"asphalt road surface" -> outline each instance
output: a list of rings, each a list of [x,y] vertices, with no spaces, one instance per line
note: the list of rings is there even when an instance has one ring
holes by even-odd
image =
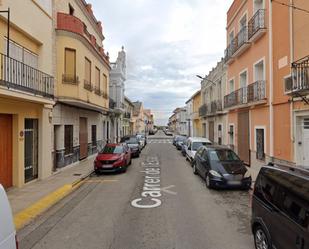
[[[250,227],[249,193],[245,191],[219,191],[206,189],[204,180],[192,173],[192,169],[190,165],[171,143],[171,137],[165,137],[161,130],[155,136],[150,136],[147,145],[138,159],[134,159],[132,164],[124,174],[103,175],[90,177],[82,186],[69,196],[60,202],[24,229],[18,233],[21,249],[35,248],[58,249],[62,248],[69,249],[183,249],[254,249]]]

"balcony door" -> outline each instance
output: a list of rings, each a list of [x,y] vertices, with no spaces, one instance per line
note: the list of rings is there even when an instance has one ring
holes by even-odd
[[[243,111],[245,112],[240,112],[238,115],[238,135],[237,139],[238,143],[238,152],[240,159],[247,163],[250,164],[250,142],[249,115],[249,111]]]
[[[240,96],[241,100],[240,100],[242,104],[247,103],[247,81],[248,83],[247,71],[245,71],[240,74],[240,84],[241,94]]]
[[[264,5],[264,0],[254,0],[254,13],[257,13],[255,12],[261,9],[264,9],[265,8]]]
[[[303,147],[303,154],[301,158],[302,158],[302,165],[309,165],[309,132],[309,117],[307,117],[303,119]]]

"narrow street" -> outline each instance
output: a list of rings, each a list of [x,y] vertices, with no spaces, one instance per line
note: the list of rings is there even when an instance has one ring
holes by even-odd
[[[63,248],[86,249],[156,249],[160,248],[165,249],[175,248],[180,249],[249,249],[254,248],[250,227],[249,193],[245,191],[224,191],[208,190],[200,177],[193,174],[191,166],[172,144],[172,138],[166,136],[160,130],[156,135],[148,137],[148,142],[139,159],[133,159],[132,164],[124,174],[118,174],[95,176],[90,177],[79,189],[56,205],[33,223],[19,232],[20,248],[25,249],[32,248],[37,249],[41,248],[56,249]],[[159,202],[155,202],[149,197],[141,196],[146,183],[147,173],[146,166],[150,165],[156,165],[156,171],[161,173],[153,177],[160,186],[159,192],[163,195],[155,198]],[[150,207],[154,204],[161,205],[153,208],[138,208],[140,207]],[[137,200],[135,207],[132,201]]]

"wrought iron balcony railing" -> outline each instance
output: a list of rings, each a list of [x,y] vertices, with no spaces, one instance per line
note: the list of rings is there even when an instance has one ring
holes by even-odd
[[[206,116],[208,111],[207,110],[207,106],[208,105],[204,104],[199,108],[199,116],[201,117]]]
[[[115,109],[116,105],[116,103],[113,99],[109,98],[109,108],[111,109]]]
[[[246,43],[248,43],[248,26],[245,26],[241,28],[241,29],[235,38],[235,41],[237,41],[236,46],[235,52],[240,48]]]
[[[258,81],[251,84],[246,87],[243,87],[229,94],[224,97],[224,108],[229,108],[240,105],[245,104],[247,104],[263,100],[266,98],[265,89],[265,81]]]
[[[79,84],[79,77],[75,75],[69,74],[63,74],[62,77],[62,83],[75,85]]]
[[[94,91],[96,95],[101,96],[102,94],[102,92],[99,87],[95,86]]]
[[[131,118],[131,113],[129,112],[125,112],[124,114],[124,118],[129,119]]]
[[[256,33],[263,29],[265,29],[265,9],[261,9],[257,10],[253,17],[249,20],[248,25],[248,37],[249,39],[253,37]]]
[[[210,114],[216,114],[218,112],[222,111],[222,101],[220,100],[215,100],[217,101],[212,101],[210,105]]]
[[[92,88],[91,82],[90,82],[86,80],[84,80],[84,89],[88,90],[89,91],[93,91],[93,86]]]
[[[7,56],[3,54],[1,54],[0,68],[1,66],[0,79],[0,85],[10,88],[45,97],[50,98],[54,98],[54,78],[51,76],[37,69],[27,65],[17,60]]]
[[[290,84],[286,84],[285,88],[286,92],[294,94],[303,95],[305,95],[309,93],[309,56],[306,57],[301,59],[293,63],[292,64],[292,81],[290,81]]]

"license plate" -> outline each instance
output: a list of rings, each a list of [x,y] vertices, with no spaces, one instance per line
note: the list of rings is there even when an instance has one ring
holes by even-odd
[[[114,166],[110,164],[105,164],[107,165],[103,165],[103,168],[112,168]]]
[[[228,184],[231,185],[239,185],[242,183],[239,181],[228,181]]]

